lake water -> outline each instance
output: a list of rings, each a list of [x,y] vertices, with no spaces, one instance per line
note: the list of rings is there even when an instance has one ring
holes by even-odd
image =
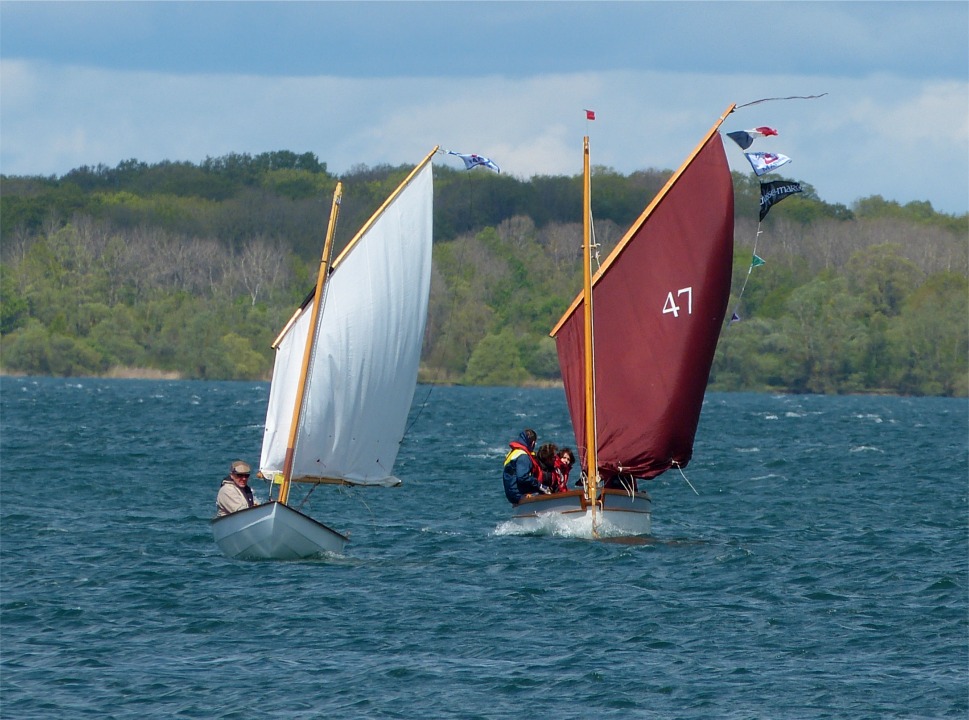
[[[544,440],[574,445],[562,390],[419,387],[396,469],[405,485],[391,489],[320,488],[310,497],[309,514],[352,537],[345,557],[302,562],[244,562],[225,559],[213,543],[209,524],[219,483],[235,456],[257,462],[268,384],[3,377],[0,381],[0,664],[0,712],[3,718],[778,718],[969,718],[969,426],[966,399],[709,394],[686,478],[673,471],[648,484],[653,500],[653,542],[634,546],[512,531],[499,471],[509,440],[528,425]]]

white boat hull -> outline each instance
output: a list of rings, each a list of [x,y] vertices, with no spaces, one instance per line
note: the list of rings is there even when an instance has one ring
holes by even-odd
[[[348,541],[347,537],[286,505],[274,501],[213,519],[211,523],[215,541],[223,553],[230,558],[251,560],[256,559],[291,560],[303,559],[329,553],[342,553]]]
[[[576,537],[621,537],[647,535],[651,533],[651,498],[646,492],[628,493],[622,490],[606,489],[600,492],[594,515],[582,491],[576,490],[548,495],[525,496],[514,508],[511,522],[527,532],[559,532]]]

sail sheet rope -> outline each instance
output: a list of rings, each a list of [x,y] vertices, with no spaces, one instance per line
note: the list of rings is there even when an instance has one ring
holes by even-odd
[[[682,468],[680,464],[674,460],[672,462],[673,466],[677,468],[681,476],[697,496],[699,496],[699,493],[684,473]]]

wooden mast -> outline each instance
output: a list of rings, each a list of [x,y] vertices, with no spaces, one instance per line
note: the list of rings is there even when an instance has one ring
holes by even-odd
[[[689,156],[671,176],[666,183],[627,231],[598,268],[593,278],[593,285],[608,269],[635,235],[637,231],[662,201],[711,138],[719,129],[725,120],[736,108],[736,104],[730,104],[697,145]],[[551,331],[550,336],[555,337],[564,324],[577,309],[579,304],[585,300],[585,293],[579,293]]]
[[[316,286],[311,303],[304,301],[303,306],[296,311],[272,346],[276,348],[303,312],[310,308],[312,313],[301,366],[293,412],[284,459],[278,500],[286,504],[293,479],[294,454],[300,418],[305,400],[307,376],[315,342],[324,287],[328,277],[340,264],[382,214],[431,160],[440,148],[436,145],[427,155],[408,175],[374,213],[347,244],[336,258],[331,261],[333,237],[337,222],[342,194],[342,183],[338,183],[335,189],[328,228]],[[328,482],[344,482],[336,477]],[[317,482],[327,482],[327,479],[313,479]]]
[[[584,487],[586,498],[591,515],[593,536],[598,537],[597,485],[599,480],[597,457],[597,446],[595,400],[595,377],[593,343],[592,286],[591,256],[592,252],[590,152],[589,137],[585,135],[583,143],[583,258],[584,284],[583,288],[584,304],[585,374],[586,457],[587,472]]]
[[[288,499],[294,458],[294,448],[305,394],[307,373],[315,340],[326,280],[329,274],[331,252],[342,196],[342,183],[338,182],[335,188],[331,207],[331,211],[318,274],[310,321],[305,344],[284,461],[283,476],[278,498],[279,502],[286,504]]]

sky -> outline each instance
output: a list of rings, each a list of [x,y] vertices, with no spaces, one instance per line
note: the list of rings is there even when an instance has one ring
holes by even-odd
[[[960,215],[969,211],[969,2],[799,2],[555,1],[369,2],[365,0],[265,2],[58,2],[1,0],[0,5],[0,172],[10,175],[61,175],[83,165],[113,167],[124,160],[202,162],[206,157],[284,150],[313,153],[336,175],[358,166],[415,164],[433,148],[485,155],[515,177],[581,174],[583,135],[589,135],[592,163],[623,172],[676,168],[728,107],[766,98],[820,95],[814,99],[777,100],[738,108],[721,126],[724,132],[770,125],[780,134],[759,140],[749,149],[784,154],[792,161],[765,180],[781,176],[809,183],[824,202],[847,204],[875,195],[901,203],[929,201],[937,211]],[[740,148],[724,138],[732,169],[752,172]],[[440,154],[434,162],[461,170],[460,159]]]

